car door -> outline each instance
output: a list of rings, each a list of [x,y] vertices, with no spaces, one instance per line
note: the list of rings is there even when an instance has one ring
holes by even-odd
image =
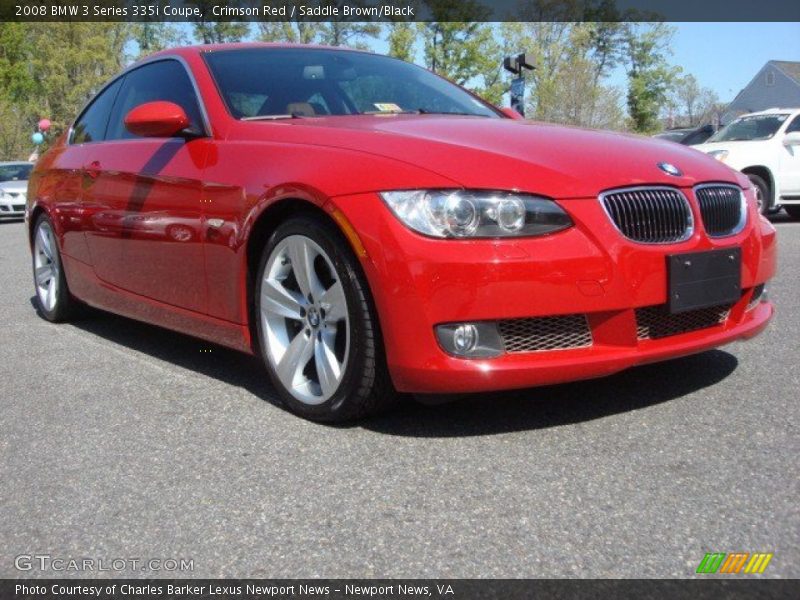
[[[144,103],[160,100],[172,102],[181,106],[189,117],[192,129],[200,133],[207,130],[196,91],[186,67],[176,59],[163,59],[144,64],[127,73],[122,81],[111,112],[104,143],[93,145],[85,159],[83,180],[84,202],[93,205],[91,224],[86,233],[95,273],[100,279],[117,287],[151,299],[199,312],[206,312],[206,287],[201,232],[201,174],[209,142],[202,136],[179,136],[168,138],[139,137],[126,130],[124,118],[134,108]]]
[[[800,196],[800,146],[797,145],[787,146],[782,143],[785,135],[794,132],[800,132],[800,115],[797,115],[789,124],[783,134],[780,135],[781,141],[779,170],[781,196],[787,196],[796,197]]]
[[[91,148],[103,141],[110,113],[121,82],[116,79],[102,89],[82,111],[71,128],[64,144],[57,144],[39,159],[39,166],[35,176],[39,178],[36,183],[37,197],[49,200],[55,214],[59,215],[58,224],[62,254],[86,264],[92,264],[84,233],[92,212],[91,206],[84,203],[82,187],[82,169]]]

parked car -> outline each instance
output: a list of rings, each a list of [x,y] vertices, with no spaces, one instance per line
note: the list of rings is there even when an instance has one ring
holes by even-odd
[[[24,215],[29,174],[33,168],[33,164],[28,162],[0,162],[0,218],[22,218]]]
[[[777,108],[743,115],[730,123],[697,149],[748,175],[755,188],[760,212],[764,214],[781,204],[792,218],[800,220],[800,108],[786,109]]]
[[[30,185],[29,220],[37,308],[45,319],[62,322],[80,302],[261,356],[278,394],[290,409],[309,419],[336,421],[356,418],[388,406],[399,392],[442,394],[520,388],[607,375],[633,366],[697,352],[758,334],[774,313],[763,291],[775,271],[775,229],[758,215],[748,178],[702,153],[657,140],[528,122],[415,65],[361,51],[285,45],[233,44],[166,50],[135,64],[106,85],[37,164]],[[180,226],[181,235],[168,234],[172,221]]]
[[[714,134],[714,127],[710,124],[706,124],[698,127],[690,128],[677,128],[664,131],[653,136],[660,139],[664,139],[685,145],[695,145],[704,143],[710,137]]]
[[[679,143],[690,132],[694,130],[691,128],[676,128],[674,129],[669,129],[652,136],[656,138],[674,142]]]

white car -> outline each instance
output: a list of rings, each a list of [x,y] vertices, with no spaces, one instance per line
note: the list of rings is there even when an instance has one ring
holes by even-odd
[[[776,108],[744,115],[731,122],[709,139],[707,143],[693,147],[715,157],[726,164],[748,175],[755,188],[760,210],[763,214],[780,203],[793,219],[800,219],[800,108],[782,109]]]
[[[28,180],[33,164],[29,162],[0,162],[0,218],[19,218],[24,217]]]

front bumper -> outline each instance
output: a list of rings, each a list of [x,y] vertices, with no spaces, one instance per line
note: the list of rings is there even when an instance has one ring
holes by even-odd
[[[629,242],[615,229],[595,197],[559,202],[572,216],[576,226],[551,236],[512,240],[433,240],[411,232],[394,217],[376,195],[364,194],[335,198],[333,202],[354,227],[367,254],[361,259],[377,306],[391,376],[398,391],[422,393],[460,393],[529,387],[607,375],[637,365],[695,353],[758,334],[773,315],[773,305],[763,301],[747,310],[754,288],[774,276],[776,265],[775,229],[756,214],[751,201],[746,228],[734,237],[711,239],[698,226],[690,239],[676,244],[652,245]],[[723,248],[738,246],[742,252],[742,296],[717,324],[653,339],[642,337],[636,310],[665,304],[667,291],[666,255]],[[560,315],[584,315],[592,336],[588,347],[538,351],[508,352],[492,359],[466,359],[453,357],[442,350],[433,332],[437,324],[467,321],[528,319]]]
[[[25,209],[26,201],[25,197],[20,195],[16,196],[2,195],[4,196],[0,196],[0,218],[21,218],[25,216]]]

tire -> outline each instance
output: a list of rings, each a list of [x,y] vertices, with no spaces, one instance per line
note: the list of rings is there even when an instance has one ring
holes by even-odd
[[[800,205],[784,205],[783,209],[784,208],[790,217],[794,220],[800,220]]]
[[[293,412],[307,419],[323,422],[344,422],[373,414],[391,406],[397,397],[389,379],[378,321],[367,285],[359,264],[348,244],[334,226],[314,215],[292,217],[277,227],[262,252],[254,288],[254,308],[260,351],[268,372],[285,405]]]
[[[766,216],[771,211],[771,193],[769,185],[763,178],[756,174],[748,173],[747,175],[754,186],[756,193],[756,197],[758,204],[759,213]]]
[[[38,313],[45,319],[52,322],[63,322],[72,317],[77,307],[77,302],[70,294],[65,275],[52,222],[46,214],[42,214],[37,218],[34,228],[32,254],[32,265],[35,295],[35,302]]]

